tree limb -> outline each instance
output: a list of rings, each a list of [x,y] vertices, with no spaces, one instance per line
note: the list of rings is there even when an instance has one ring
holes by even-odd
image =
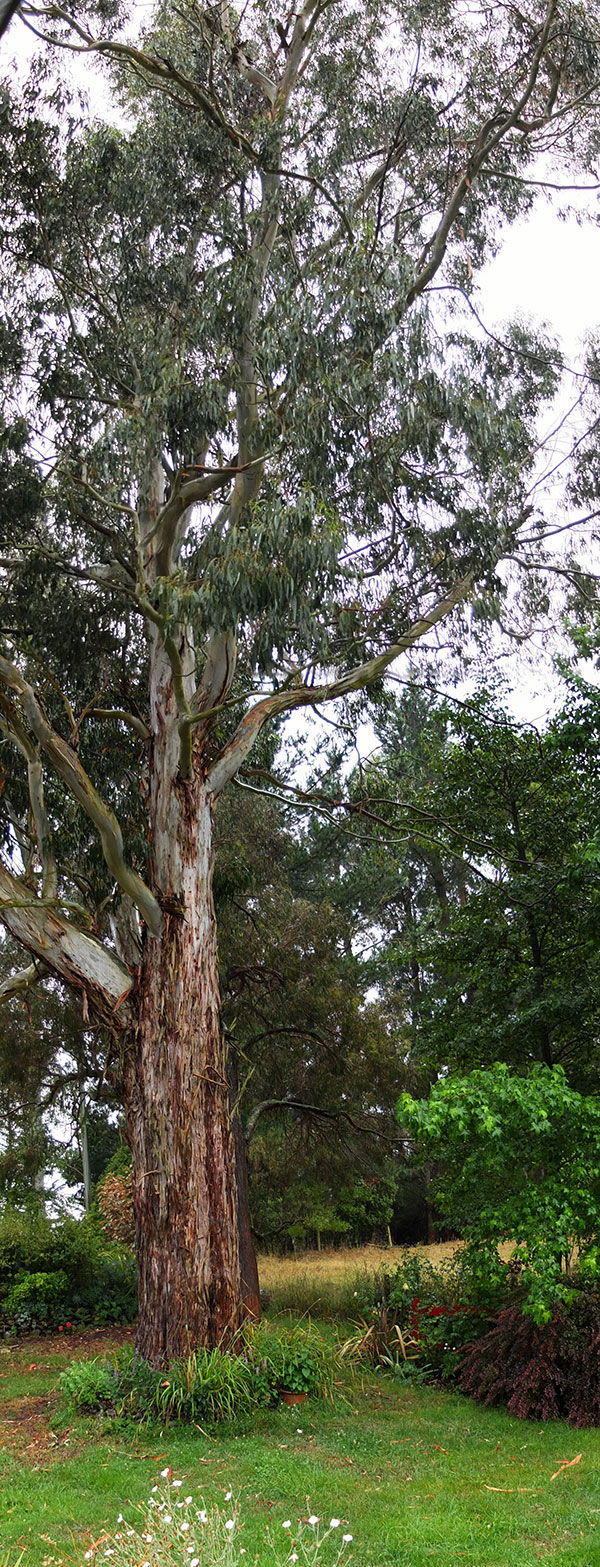
[[[138,874],[127,865],[124,856],[121,828],[113,812],[104,802],[83,768],[75,752],[54,730],[43,713],[32,687],[10,661],[0,655],[0,678],[8,688],[17,694],[30,726],[40,746],[69,790],[99,832],[105,861],[122,890],[132,899],[152,934],[159,934],[162,927],[162,916],[159,904]]]
[[[281,713],[305,706],[317,706],[364,688],[383,675],[390,664],[422,638],[452,611],[455,606],[465,598],[473,582],[470,575],[456,583],[447,596],[441,600],[394,644],[384,652],[351,670],[339,679],[321,687],[302,686],[278,692],[258,703],[245,714],[229,744],[216,760],[208,774],[208,789],[216,797],[241,766],[265,723]]]
[[[32,896],[31,890],[20,881],[0,862],[0,918],[12,935],[31,952],[35,960],[68,984],[86,995],[91,1005],[102,1021],[112,1026],[121,1026],[128,1019],[124,1003],[133,986],[131,974],[118,958],[91,935],[82,931],[68,921],[56,907],[48,907]]]
[[[30,802],[42,871],[42,887],[43,897],[51,899],[55,896],[57,881],[51,845],[51,835],[44,801],[43,774],[39,749],[33,745],[12,704],[4,694],[0,692],[0,725],[27,761],[28,783]]]
[[[247,1118],[245,1131],[247,1142],[252,1138],[260,1117],[271,1109],[294,1109],[327,1121],[344,1121],[361,1134],[373,1136],[386,1141],[393,1146],[404,1146],[407,1138],[402,1134],[395,1138],[375,1128],[362,1126],[347,1111],[327,1111],[318,1106],[295,1099],[277,1099],[273,1098],[264,1101],[257,1105]]]
[[[10,1000],[13,996],[26,992],[48,975],[49,969],[39,963],[33,963],[5,979],[0,985],[0,1001]]]

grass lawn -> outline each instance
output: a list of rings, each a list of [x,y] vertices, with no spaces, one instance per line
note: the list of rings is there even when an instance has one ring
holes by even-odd
[[[397,1387],[391,1380],[368,1376],[361,1389],[344,1388],[334,1408],[318,1402],[261,1414],[255,1421],[221,1426],[207,1433],[182,1429],[123,1432],[104,1428],[98,1420],[67,1420],[57,1405],[56,1385],[59,1372],[72,1356],[103,1353],[125,1335],[107,1332],[80,1334],[77,1340],[35,1339],[0,1350],[0,1564],[15,1567],[21,1550],[23,1567],[59,1567],[79,1560],[93,1538],[116,1526],[117,1515],[147,1497],[167,1462],[193,1493],[221,1503],[228,1488],[240,1495],[247,1558],[267,1567],[273,1558],[265,1539],[269,1525],[274,1535],[285,1518],[296,1519],[312,1510],[327,1520],[334,1513],[353,1536],[353,1563],[360,1567],[528,1567],[547,1560],[557,1567],[600,1567],[600,1431],[577,1432],[559,1423],[532,1426],[434,1389]],[[561,1461],[581,1458],[552,1479]]]

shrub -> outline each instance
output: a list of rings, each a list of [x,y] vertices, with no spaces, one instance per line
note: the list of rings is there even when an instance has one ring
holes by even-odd
[[[64,1271],[71,1287],[91,1282],[103,1249],[102,1244],[92,1225],[86,1220],[77,1220],[67,1217],[57,1221],[51,1221],[41,1214],[32,1218],[15,1211],[6,1210],[0,1217],[0,1292],[4,1293],[25,1273]]]
[[[225,1494],[226,1509],[215,1505],[210,1510],[201,1499],[197,1503],[191,1494],[183,1495],[184,1481],[171,1478],[171,1470],[167,1467],[160,1476],[167,1482],[161,1490],[156,1484],[146,1504],[139,1504],[127,1518],[119,1514],[117,1530],[110,1534],[105,1533],[84,1552],[83,1561],[95,1564],[111,1557],[111,1567],[172,1567],[187,1561],[190,1567],[234,1567],[246,1557],[238,1502],[233,1499],[231,1490]],[[272,1518],[266,1532],[264,1559],[278,1567],[301,1560],[308,1567],[342,1567],[353,1535],[343,1531],[342,1521],[334,1516],[327,1525],[314,1515],[293,1525],[290,1518],[276,1524]]]
[[[578,1427],[600,1425],[600,1295],[573,1290],[569,1304],[558,1304],[549,1323],[539,1324],[522,1312],[522,1300],[517,1301],[500,1313],[493,1327],[469,1346],[459,1369],[458,1382],[460,1390],[486,1405],[506,1402],[509,1412],[521,1418],[540,1420],[561,1418]]]
[[[240,1333],[235,1352],[199,1349],[162,1371],[151,1366],[131,1350],[120,1351],[112,1360],[76,1362],[61,1376],[60,1387],[67,1404],[78,1411],[107,1410],[119,1418],[197,1423],[241,1416],[276,1402],[281,1389],[324,1394],[332,1389],[334,1354],[309,1325],[277,1330],[260,1326]]]
[[[137,1313],[137,1272],[132,1254],[106,1246],[89,1220],[64,1219],[52,1222],[40,1214],[32,1220],[17,1212],[5,1212],[0,1218],[0,1307],[5,1325],[19,1332],[52,1328],[57,1321],[69,1319],[75,1323],[95,1322],[101,1325],[130,1322]]]
[[[390,1278],[387,1299],[388,1308],[394,1319],[403,1328],[414,1330],[414,1301],[418,1302],[421,1308],[452,1308],[471,1303],[471,1281],[464,1276],[459,1257],[448,1258],[435,1266],[428,1258],[417,1253],[406,1253],[401,1262]]]
[[[14,1283],[1,1303],[2,1312],[18,1330],[31,1331],[44,1326],[53,1326],[61,1313],[61,1308],[68,1285],[67,1275],[61,1269],[53,1273],[43,1272],[26,1272]]]
[[[112,1410],[114,1406],[115,1372],[108,1362],[100,1362],[97,1358],[83,1361],[73,1362],[60,1378],[60,1388],[68,1407],[81,1413],[99,1410]]]
[[[111,1249],[102,1254],[92,1282],[77,1289],[68,1290],[63,1309],[74,1322],[95,1322],[98,1326],[121,1325],[131,1323],[137,1315],[138,1302],[137,1285],[137,1270],[135,1259],[129,1254]]]
[[[490,1317],[473,1306],[422,1306],[416,1300],[413,1304],[414,1337],[420,1357],[427,1365],[431,1379],[438,1379],[444,1382],[453,1382],[456,1378],[464,1357],[465,1348],[475,1340],[479,1340],[489,1325]]]

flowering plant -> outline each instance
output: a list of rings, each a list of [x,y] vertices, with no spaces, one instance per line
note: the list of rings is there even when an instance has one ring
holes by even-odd
[[[148,1501],[135,1506],[131,1519],[119,1514],[114,1532],[107,1532],[93,1542],[83,1555],[82,1561],[96,1567],[244,1567],[248,1551],[244,1544],[239,1505],[231,1490],[225,1492],[225,1506],[205,1507],[202,1497],[197,1501],[182,1479],[174,1478],[168,1466],[161,1473],[162,1486],[154,1485]],[[343,1526],[340,1519],[332,1517],[326,1527],[317,1515],[311,1514],[307,1520],[299,1520],[293,1530],[291,1518],[284,1520],[276,1536],[268,1533],[269,1561],[276,1567],[299,1563],[306,1567],[342,1567],[348,1559],[348,1547],[353,1539],[350,1533],[339,1533]]]

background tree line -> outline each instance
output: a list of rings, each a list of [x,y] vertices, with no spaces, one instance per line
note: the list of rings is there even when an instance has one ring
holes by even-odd
[[[259,1247],[276,1247],[376,1238],[410,1241],[427,1235],[427,1183],[395,1112],[402,1092],[424,1095],[440,1073],[461,1074],[500,1061],[522,1073],[537,1063],[562,1066],[573,1089],[596,1094],[600,1021],[600,828],[597,777],[600,736],[600,699],[594,688],[570,677],[558,712],[542,729],[514,722],[499,691],[462,700],[436,699],[420,685],[378,703],[372,754],[353,769],[343,728],[306,758],[303,790],[290,785],[284,750],[275,743],[219,806],[215,888],[224,1015],[249,1151],[252,1223]],[[3,1205],[32,1206],[43,1200],[43,1178],[53,1165],[82,1198],[85,1148],[92,1188],[120,1146],[118,1063],[103,1033],[89,1029],[51,990],[4,1003],[0,1071],[2,1131],[1,1186]],[[72,1131],[66,1151],[51,1133],[58,1113]]]

